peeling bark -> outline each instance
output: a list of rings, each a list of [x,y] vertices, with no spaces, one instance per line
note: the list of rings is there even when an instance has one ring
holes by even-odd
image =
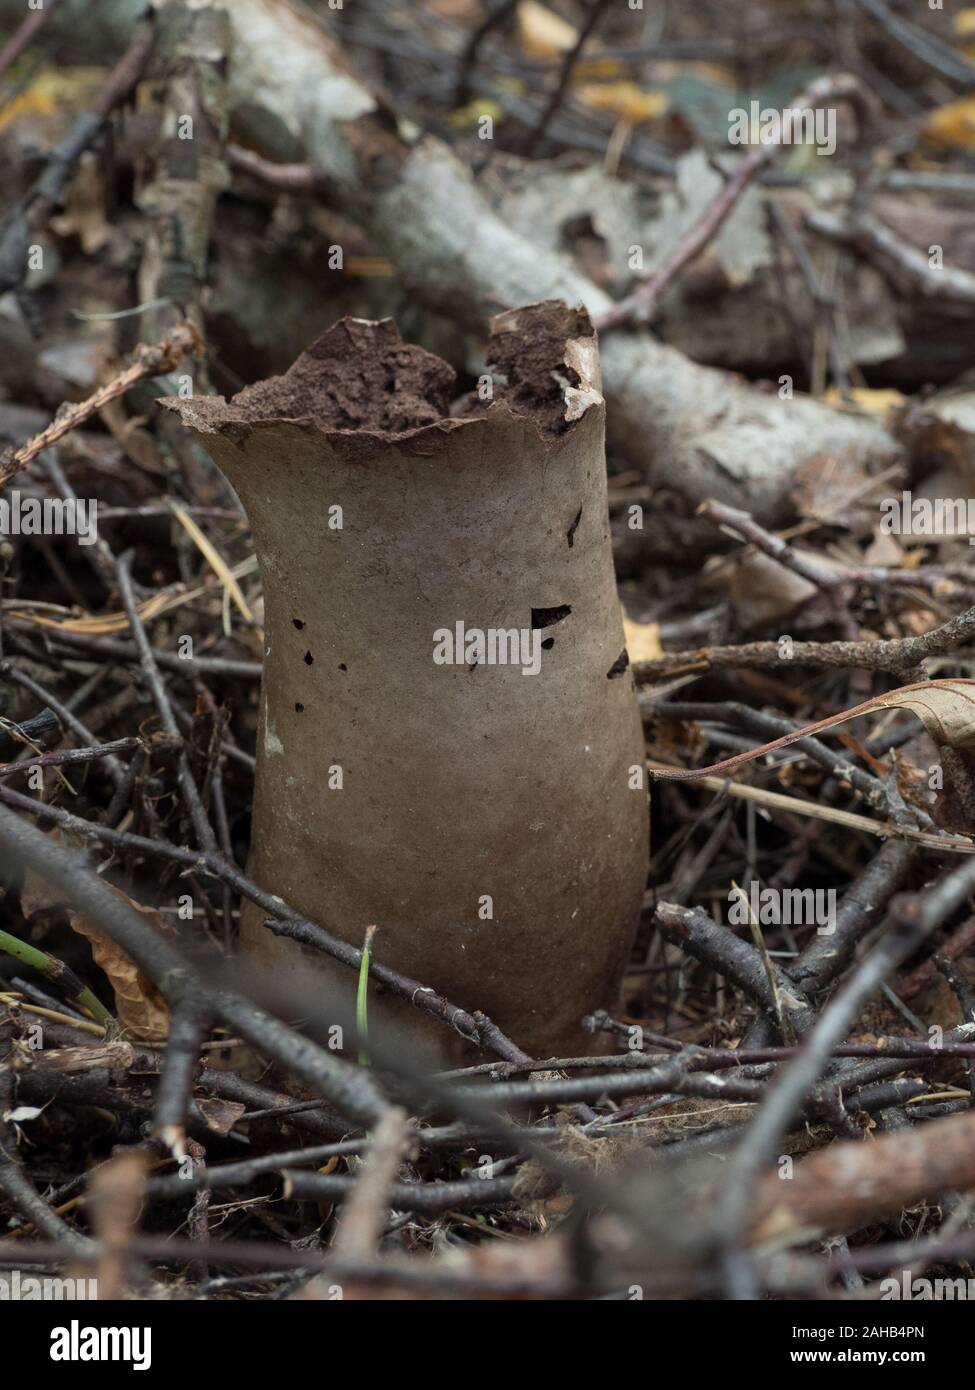
[[[217,6],[196,7],[179,0],[167,4],[160,14],[157,40],[147,77],[139,89],[139,111],[148,129],[144,152],[138,163],[135,202],[148,220],[138,284],[139,302],[145,304],[165,298],[169,303],[143,311],[139,332],[143,341],[159,341],[179,320],[188,318],[203,336],[204,318],[200,300],[207,277],[207,262],[215,204],[228,179],[224,156],[228,119],[228,101],[225,80],[229,34],[228,16]]]

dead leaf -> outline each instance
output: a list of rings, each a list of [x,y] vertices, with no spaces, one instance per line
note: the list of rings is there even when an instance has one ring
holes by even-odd
[[[709,775],[725,774],[771,752],[855,718],[891,709],[905,709],[917,716],[937,744],[958,749],[975,747],[975,680],[957,679],[923,681],[899,688],[817,722],[805,726],[779,739],[703,768],[655,772],[655,776],[665,780],[686,780]]]
[[[575,94],[582,103],[594,110],[606,111],[633,125],[664,115],[669,106],[669,97],[664,93],[643,88],[631,80],[622,79],[606,83],[583,83],[575,89]]]
[[[195,1107],[202,1116],[211,1132],[226,1136],[246,1111],[246,1106],[241,1103],[212,1098],[200,1098],[195,1100]]]
[[[860,516],[876,516],[878,500],[890,487],[890,482],[879,481],[868,476],[860,463],[844,457],[818,454],[808,459],[796,472],[790,495],[801,517],[815,520],[847,525],[850,529],[857,530]]]
[[[542,59],[551,59],[561,57],[575,46],[578,38],[578,32],[573,25],[534,0],[521,0],[516,12],[518,44],[526,56]]]
[[[64,212],[51,219],[50,224],[59,237],[76,235],[86,256],[96,255],[112,238],[112,227],[106,216],[106,190],[102,162],[90,152],[80,160],[68,190]]]
[[[975,149],[975,98],[967,97],[938,107],[929,114],[921,132],[926,143],[943,149],[968,150]]]
[[[115,995],[115,1013],[122,1028],[135,1039],[147,1042],[163,1041],[168,1035],[170,1016],[168,1004],[155,986],[130,957],[97,927],[78,914],[69,910],[68,916],[71,927],[90,941],[93,958],[109,979]],[[112,884],[106,884],[109,888],[146,919],[147,923],[162,934],[169,934],[160,913],[139,904]]]
[[[99,929],[73,910],[60,892],[54,890],[39,876],[29,869],[25,874],[21,897],[22,910],[28,919],[43,909],[63,908],[71,928],[90,941],[94,960],[107,976],[115,993],[115,1015],[125,1031],[138,1041],[162,1041],[168,1036],[169,1010],[164,998],[134,962]],[[160,913],[136,902],[114,885],[106,881],[105,886],[146,919],[148,924],[162,935],[171,936],[172,931]],[[55,830],[49,833],[52,839],[74,849],[84,843],[81,838]]]

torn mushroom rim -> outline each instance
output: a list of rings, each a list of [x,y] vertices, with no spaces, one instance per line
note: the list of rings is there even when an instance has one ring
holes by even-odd
[[[485,424],[503,414],[510,419],[532,423],[541,441],[551,443],[559,438],[542,429],[534,412],[514,408],[504,399],[494,400],[482,414],[457,418],[446,416],[440,420],[401,431],[376,430],[365,427],[345,429],[322,425],[314,416],[268,416],[261,418],[246,418],[234,411],[233,403],[221,396],[185,397],[160,397],[159,405],[176,412],[184,423],[203,434],[221,435],[228,426],[257,431],[289,425],[314,430],[326,439],[374,439],[379,443],[399,443]],[[564,421],[571,426],[592,407],[603,404],[596,332],[588,336],[566,339],[561,365],[575,374],[579,382],[578,387],[556,367],[551,368],[553,377],[560,385],[565,406]],[[388,321],[356,319],[356,323],[375,326]],[[205,402],[203,412],[194,407]]]

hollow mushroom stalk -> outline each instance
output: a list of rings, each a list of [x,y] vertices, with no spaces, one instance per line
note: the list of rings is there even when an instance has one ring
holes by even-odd
[[[612,1000],[634,938],[648,866],[648,813],[641,724],[625,650],[608,525],[602,401],[596,337],[585,311],[550,302],[506,312],[494,321],[487,368],[475,391],[452,407],[455,373],[441,359],[402,341],[393,323],[344,319],[315,342],[284,375],[247,387],[229,402],[213,397],[168,400],[233,484],[247,512],[263,579],[266,632],[249,875],[335,935],[360,946],[368,924],[378,924],[372,955],[471,1010],[483,1010],[527,1052],[545,1057],[583,1046],[582,1016]],[[306,986],[314,971],[352,998],[356,981],[346,966],[267,930],[259,908],[244,905],[241,949],[282,983]],[[370,1001],[370,1028],[383,1019],[419,1037],[437,1026],[402,1000],[380,994]]]

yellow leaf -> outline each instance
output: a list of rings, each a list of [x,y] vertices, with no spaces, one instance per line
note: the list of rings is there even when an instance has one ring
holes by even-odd
[[[631,620],[624,613],[623,622],[625,645],[631,663],[653,660],[663,655],[659,634],[659,625],[655,623],[644,624]]]
[[[96,67],[50,68],[42,71],[28,87],[4,105],[0,111],[0,129],[16,120],[29,116],[44,118],[71,113],[87,106],[99,91],[104,81],[104,70]]]
[[[576,90],[576,94],[581,101],[592,109],[610,112],[620,119],[635,124],[658,117],[668,109],[669,99],[665,93],[643,89],[635,82],[628,80],[620,80],[609,83],[589,83],[580,85]]]
[[[851,388],[847,398],[843,398],[835,385],[829,388],[822,397],[823,402],[832,406],[842,406],[849,401],[865,412],[873,414],[884,414],[890,410],[904,405],[907,399],[900,391],[893,389]]]
[[[501,121],[504,116],[503,108],[496,102],[489,99],[476,99],[452,111],[448,119],[451,126],[456,129],[463,129],[476,125],[483,116],[490,116],[495,123]]]
[[[526,56],[542,60],[561,59],[577,45],[579,34],[573,25],[535,0],[521,0],[517,10],[517,31],[519,44]],[[625,69],[623,63],[616,59],[580,57],[575,66],[574,77],[612,77]]]
[[[526,56],[542,59],[558,58],[574,47],[578,39],[578,32],[573,25],[534,0],[521,0],[516,11],[518,42]]]
[[[610,58],[580,58],[576,63],[573,70],[573,77],[577,79],[586,78],[605,78],[615,76],[623,71],[623,62]]]
[[[968,150],[975,149],[975,97],[969,97],[940,106],[930,113],[922,129],[922,136],[927,143],[942,148]]]

